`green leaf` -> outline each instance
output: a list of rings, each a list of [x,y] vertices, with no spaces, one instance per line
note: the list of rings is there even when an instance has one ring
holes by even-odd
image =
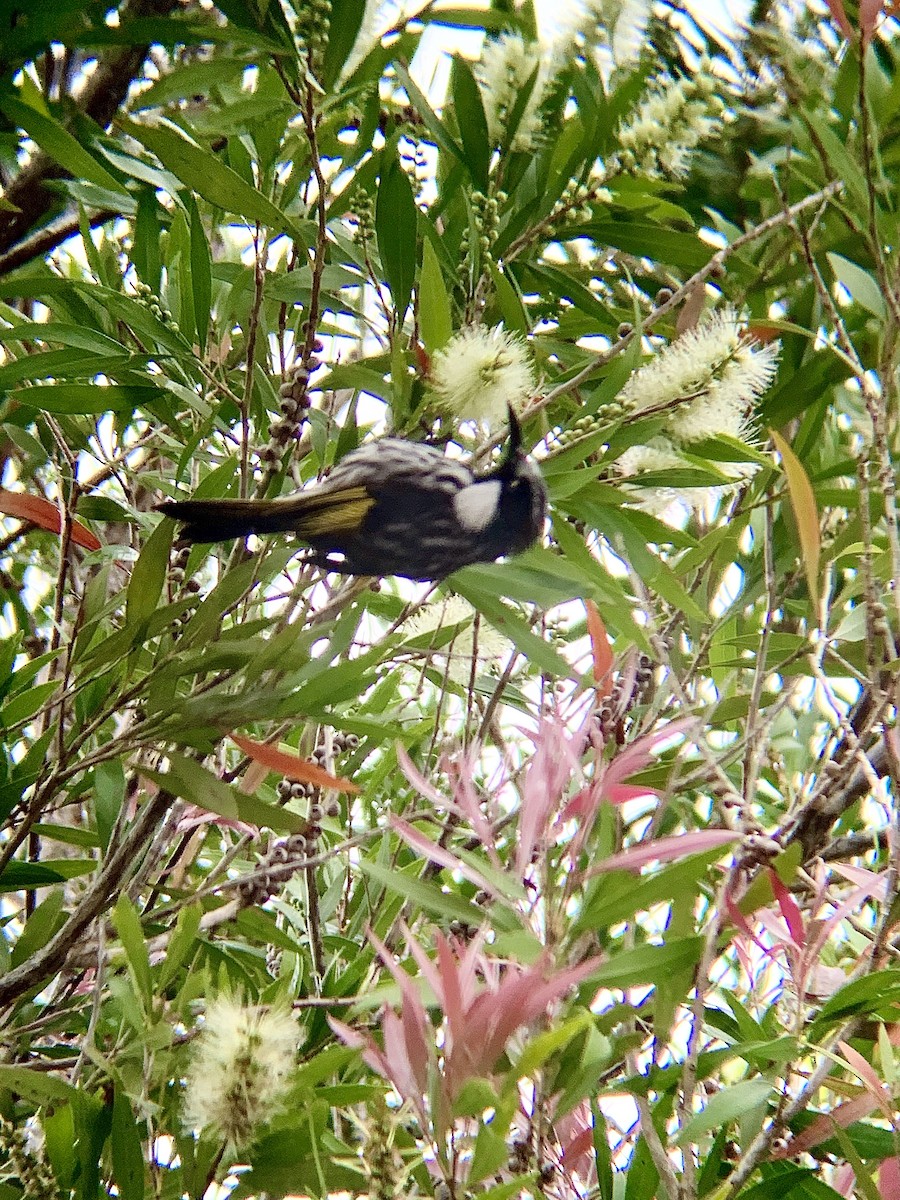
[[[597,987],[625,988],[643,985],[655,985],[666,977],[698,962],[703,948],[703,938],[698,936],[675,939],[661,945],[647,944],[623,951],[612,957],[599,968],[591,978]]]
[[[438,146],[458,159],[460,163],[465,164],[465,156],[463,150],[451,135],[444,124],[436,114],[423,93],[402,63],[396,61],[392,64],[399,80],[416,110],[435,139]]]
[[[209,247],[197,205],[191,197],[190,210],[190,253],[193,308],[197,334],[201,355],[205,347],[209,328],[210,312],[212,304],[211,259]]]
[[[376,201],[376,233],[379,251],[386,278],[393,297],[395,326],[402,325],[411,297],[416,270],[417,232],[417,211],[410,182],[397,157],[395,148],[386,147],[382,154],[382,170]]]
[[[48,1101],[70,1099],[75,1097],[76,1089],[57,1076],[44,1071],[33,1071],[26,1067],[0,1064],[0,1089],[14,1092],[38,1104],[42,1104]]]
[[[45,384],[19,388],[10,394],[19,404],[62,415],[91,414],[101,414],[107,412],[128,412],[138,407],[147,407],[159,402],[165,395],[158,387],[140,385],[86,384],[66,383],[62,384]]]
[[[144,1153],[138,1124],[127,1096],[118,1084],[114,1091],[110,1137],[110,1144],[113,1174],[121,1200],[144,1200],[145,1191]]]
[[[492,1125],[482,1123],[479,1128],[467,1178],[467,1184],[471,1186],[479,1182],[488,1175],[495,1174],[509,1161],[509,1151],[504,1134],[495,1130]]]
[[[126,604],[126,623],[129,628],[143,625],[155,610],[162,594],[168,567],[171,544],[175,527],[173,521],[164,519],[157,524],[147,540],[133,568],[127,591]]]
[[[145,1009],[149,1009],[152,998],[152,992],[149,959],[143,929],[135,907],[125,894],[121,891],[112,912],[112,920],[124,949],[138,991],[144,1003]]]
[[[880,287],[873,275],[852,261],[834,252],[827,252],[827,257],[837,280],[850,292],[856,302],[873,315],[883,320],[886,315],[886,304]]]
[[[43,705],[60,687],[59,681],[52,680],[45,683],[37,684],[13,697],[3,708],[0,712],[0,725],[8,729],[32,717]]]
[[[143,775],[182,798],[206,810],[232,821],[243,821],[259,827],[267,827],[279,832],[293,833],[303,830],[307,824],[306,819],[286,809],[268,804],[252,796],[245,796],[220,780],[199,763],[173,751],[167,755],[169,769],[164,773],[141,769]]]
[[[710,1098],[704,1110],[689,1120],[678,1133],[677,1144],[684,1145],[698,1140],[699,1135],[745,1116],[748,1111],[764,1105],[767,1099],[774,1094],[774,1085],[770,1080],[763,1078],[753,1078],[725,1087]]]
[[[805,469],[791,447],[777,431],[770,429],[770,435],[781,457],[787,481],[791,505],[797,525],[801,554],[811,601],[816,604],[819,593],[819,573],[821,546],[818,510],[815,495]]]
[[[199,903],[193,903],[184,907],[179,911],[175,926],[167,948],[165,959],[159,968],[159,985],[162,990],[173,980],[180,969],[191,957],[195,949],[203,909]]]
[[[451,576],[451,587],[466,599],[501,633],[509,639],[534,667],[548,675],[558,679],[574,678],[575,671],[552,646],[530,628],[525,620],[496,596],[470,583],[470,568],[466,569]]]
[[[450,300],[436,253],[428,237],[423,238],[423,256],[418,288],[418,309],[419,327],[425,349],[431,356],[449,341],[453,332]]]
[[[348,58],[361,29],[366,8],[366,0],[332,0],[329,16],[328,36],[321,73],[321,79],[324,87],[328,88],[333,86]]]
[[[114,193],[122,193],[127,189],[95,158],[83,147],[73,135],[49,115],[41,112],[7,92],[0,100],[0,108],[13,123],[21,127],[38,146],[76,179],[85,180]]]
[[[58,872],[40,864],[29,864],[11,860],[4,869],[0,879],[0,892],[9,892],[23,889],[40,887],[64,881],[64,876]]]
[[[107,762],[99,763],[94,770],[94,811],[99,841],[104,850],[108,849],[111,835],[125,799],[126,783],[124,768],[120,759]]]
[[[401,896],[412,903],[414,907],[420,907],[442,918],[456,919],[467,925],[480,926],[484,912],[476,906],[471,905],[453,893],[443,891],[436,885],[419,878],[417,873],[422,870],[422,864],[417,862],[411,867],[400,870],[390,868],[372,860],[363,858],[359,863],[361,870],[390,892]]]
[[[529,331],[529,323],[521,297],[512,280],[512,276],[505,274],[493,260],[489,259],[486,265],[493,281],[498,306],[505,326],[508,330],[527,335]]]
[[[137,139],[158,158],[160,162],[191,190],[226,212],[235,213],[252,222],[257,222],[302,241],[295,224],[264,195],[249,184],[218,157],[169,127],[146,125],[123,119],[121,123],[126,132]]]
[[[459,54],[453,58],[452,77],[452,89],[455,112],[465,155],[465,160],[476,187],[486,193],[488,186],[488,174],[491,151],[487,122],[479,89],[469,64]]]

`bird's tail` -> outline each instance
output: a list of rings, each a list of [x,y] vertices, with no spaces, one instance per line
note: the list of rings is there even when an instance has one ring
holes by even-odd
[[[290,501],[203,499],[166,502],[156,507],[159,512],[182,523],[179,536],[191,542],[209,543],[239,538],[255,533],[271,533],[288,531],[296,525],[296,514]]]
[[[156,506],[159,512],[182,523],[178,536],[192,543],[210,543],[242,538],[250,534],[292,533],[304,540],[333,536],[355,531],[374,502],[361,486],[330,491],[309,490],[291,498],[271,500],[236,500],[214,499],[172,501]]]

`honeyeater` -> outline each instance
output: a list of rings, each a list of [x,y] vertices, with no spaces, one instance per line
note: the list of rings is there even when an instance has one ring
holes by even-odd
[[[541,534],[546,517],[547,491],[538,467],[525,457],[519,423],[510,409],[510,435],[507,449],[496,468],[482,475],[433,446],[397,438],[377,439],[347,454],[324,480],[286,498],[270,500],[179,500],[158,505],[158,510],[182,523],[181,537],[193,543],[209,543],[243,537],[249,534],[292,533],[311,548],[311,561],[333,572],[376,576],[397,575],[420,581],[439,581],[465,565],[491,561],[527,549]]]

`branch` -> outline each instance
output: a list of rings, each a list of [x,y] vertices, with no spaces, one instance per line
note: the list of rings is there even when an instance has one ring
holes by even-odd
[[[170,793],[162,791],[146,802],[117,848],[108,858],[95,881],[59,931],[42,949],[0,979],[0,1005],[7,1005],[25,992],[42,983],[62,969],[87,927],[105,908],[111,895],[120,885],[125,875],[137,859],[151,831],[174,798]]]
[[[0,211],[0,254],[10,251],[58,202],[59,196],[46,185],[55,180],[69,178],[69,174],[43,151],[37,151],[6,189],[4,198],[15,208],[11,211]],[[148,43],[119,49],[99,58],[96,69],[88,79],[80,98],[79,111],[103,128],[107,127],[118,109],[128,95],[133,82],[140,72],[149,49]],[[124,21],[167,16],[179,7],[177,0],[132,0],[123,16]]]

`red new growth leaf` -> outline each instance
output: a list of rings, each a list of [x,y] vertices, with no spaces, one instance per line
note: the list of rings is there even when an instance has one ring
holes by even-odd
[[[231,738],[242,751],[257,762],[289,779],[312,784],[319,787],[333,789],[347,793],[358,794],[361,790],[358,785],[345,778],[334,776],[319,766],[292,753],[280,750],[277,746],[269,743],[260,743],[232,733]]]
[[[59,507],[41,497],[0,489],[0,513],[29,522],[41,528],[59,535],[62,531],[62,516]],[[92,532],[75,519],[71,521],[70,536],[73,543],[89,550],[98,550],[101,546],[101,542]]]
[[[845,11],[842,0],[826,0],[827,5],[836,23],[844,35],[850,39],[853,35],[853,29]]]
[[[612,691],[612,681],[613,656],[604,622],[595,603],[586,599],[585,604],[587,619],[587,626],[592,648],[594,678],[598,686],[597,691],[598,697],[607,697]]]

